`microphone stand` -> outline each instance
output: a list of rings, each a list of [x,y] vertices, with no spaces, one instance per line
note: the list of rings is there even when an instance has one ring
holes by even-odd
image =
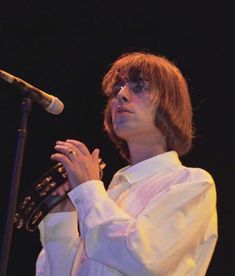
[[[8,201],[6,221],[3,235],[3,239],[1,252],[0,267],[0,276],[6,276],[11,243],[13,230],[13,221],[15,213],[18,196],[18,192],[19,188],[22,169],[24,153],[27,135],[27,129],[28,117],[32,107],[32,103],[31,98],[27,97],[22,100],[21,105],[21,116],[20,129],[18,129],[18,137],[15,157],[11,183],[8,194]]]

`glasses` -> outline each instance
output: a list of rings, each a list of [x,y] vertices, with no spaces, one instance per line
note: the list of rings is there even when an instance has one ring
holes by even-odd
[[[149,82],[140,80],[142,81],[135,81],[137,82],[131,81],[130,81],[123,83],[118,83],[114,84],[113,88],[112,89],[112,94],[111,92],[112,97],[116,97],[119,92],[126,86],[127,86],[129,90],[133,92],[135,94],[141,94],[147,91],[148,91],[149,87]]]

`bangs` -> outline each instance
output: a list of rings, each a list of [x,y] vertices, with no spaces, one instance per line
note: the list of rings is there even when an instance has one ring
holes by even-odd
[[[147,55],[147,56],[141,53],[131,53],[133,54],[128,54],[121,56],[119,60],[115,62],[109,71],[105,76],[103,80],[102,85],[103,91],[105,95],[110,96],[112,92],[112,89],[115,83],[120,82],[126,82],[131,81],[135,82],[142,81],[146,81],[153,85],[154,83],[154,73],[153,75],[154,68],[151,61],[151,57]]]

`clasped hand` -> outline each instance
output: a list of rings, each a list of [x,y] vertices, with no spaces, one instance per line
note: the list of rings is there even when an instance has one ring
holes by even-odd
[[[63,188],[66,191],[70,190],[83,183],[90,180],[96,180],[100,179],[99,164],[100,159],[99,158],[99,149],[95,149],[91,154],[86,146],[82,143],[76,140],[69,139],[64,142],[60,141],[56,142],[55,148],[57,152],[51,155],[51,159],[62,163],[68,175],[69,183],[65,183]]]

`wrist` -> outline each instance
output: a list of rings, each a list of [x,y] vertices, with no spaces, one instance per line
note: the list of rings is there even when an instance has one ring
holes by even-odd
[[[51,213],[64,212],[71,212],[76,210],[75,206],[72,203],[69,198],[67,198],[53,208],[51,211]]]

